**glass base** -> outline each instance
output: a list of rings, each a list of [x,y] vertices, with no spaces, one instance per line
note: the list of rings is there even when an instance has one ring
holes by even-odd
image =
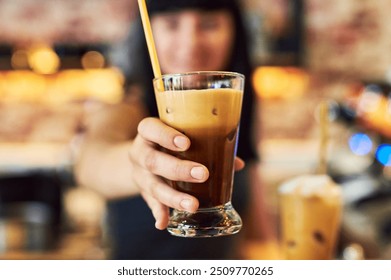
[[[239,215],[232,206],[230,202],[222,206],[211,208],[198,209],[196,213],[191,213],[174,209],[171,214],[167,229],[172,235],[182,237],[215,237],[235,234],[239,232],[242,226],[242,221]]]

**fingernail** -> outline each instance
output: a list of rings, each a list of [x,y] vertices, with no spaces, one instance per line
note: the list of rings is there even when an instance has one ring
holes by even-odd
[[[185,199],[180,202],[180,206],[183,208],[181,209],[188,210],[192,207],[192,201],[188,199]]]
[[[176,146],[177,147],[181,149],[186,149],[188,146],[188,141],[186,137],[182,136],[176,136],[174,139],[174,143]]]
[[[163,229],[160,224],[160,222],[156,221],[155,224],[155,228],[159,230],[162,230]]]
[[[199,166],[200,167],[194,167],[192,168],[190,173],[193,178],[199,180],[200,180],[204,179],[205,175],[205,171],[204,168]]]

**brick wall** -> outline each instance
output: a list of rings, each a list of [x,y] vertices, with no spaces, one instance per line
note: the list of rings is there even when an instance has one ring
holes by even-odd
[[[306,16],[307,36],[307,61],[309,66],[315,71],[327,72],[345,74],[368,79],[383,79],[386,73],[391,68],[391,19],[389,12],[391,9],[391,1],[387,0],[374,0],[368,1],[346,0],[342,1],[338,0],[306,0],[307,8]]]
[[[130,20],[137,8],[135,0],[0,0],[0,43],[22,44],[34,41],[57,42],[63,41],[68,42],[108,42],[117,40],[123,37],[126,33],[128,29]]]
[[[388,13],[391,9],[391,0],[383,0],[359,1],[355,0],[305,0],[306,51],[304,55],[307,65],[314,71],[332,73],[342,73],[359,77],[378,79],[383,78],[391,63],[391,18]],[[127,32],[131,21],[137,11],[137,0],[0,0],[0,43],[28,43],[32,41],[63,42],[85,42],[89,43],[100,42],[114,42],[123,38]],[[251,11],[263,15],[265,23],[271,22],[269,32],[276,33],[283,23],[282,15],[286,14],[286,6],[291,0],[268,1],[258,0],[243,0]]]

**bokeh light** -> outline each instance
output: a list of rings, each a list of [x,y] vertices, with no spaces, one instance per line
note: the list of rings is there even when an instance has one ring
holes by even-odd
[[[12,55],[11,60],[11,64],[14,69],[29,69],[28,54],[26,50],[16,50]]]
[[[391,145],[389,144],[382,144],[381,146],[380,144],[376,152],[376,158],[379,162],[385,166],[391,166]]]
[[[100,53],[96,51],[88,51],[88,52],[84,54],[81,60],[82,65],[84,69],[90,69],[103,68],[105,65],[105,60],[104,56]]]
[[[51,74],[56,73],[60,65],[60,59],[53,49],[50,47],[42,45],[44,46],[36,46],[31,48],[28,53],[28,61],[30,66],[36,73],[43,74]]]
[[[349,140],[349,146],[351,150],[354,154],[363,156],[369,154],[372,150],[373,146],[373,142],[372,141],[368,135],[363,133],[356,133],[351,136]]]

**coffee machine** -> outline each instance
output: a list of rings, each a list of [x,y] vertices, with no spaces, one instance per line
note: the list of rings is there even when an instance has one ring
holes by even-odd
[[[354,89],[344,101],[330,107],[330,111],[337,117],[336,121],[343,124],[347,131],[344,144],[347,148],[344,154],[334,160],[334,164],[330,164],[329,170],[332,177],[342,186],[345,202],[340,244],[342,250],[352,244],[359,244],[362,248],[366,259],[391,259],[391,85],[386,82],[371,81],[361,83],[353,87]],[[348,165],[353,167],[347,169]],[[346,160],[351,161],[346,164]]]

